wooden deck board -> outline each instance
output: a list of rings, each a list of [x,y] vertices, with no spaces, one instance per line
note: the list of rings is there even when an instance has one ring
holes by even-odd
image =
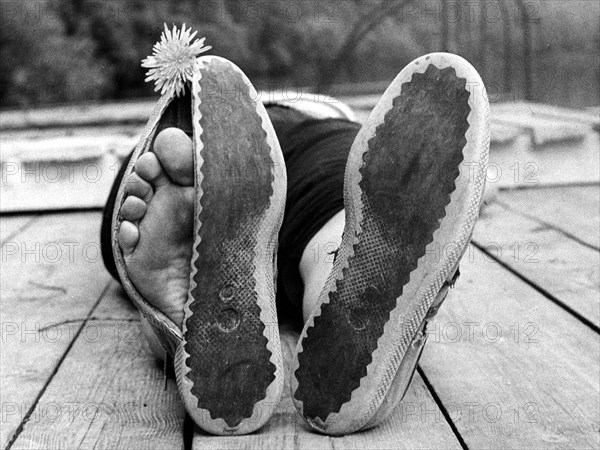
[[[499,198],[502,203],[510,208],[533,217],[540,221],[569,234],[584,243],[600,250],[600,184],[590,186],[567,186],[560,188],[523,189],[503,191]]]
[[[531,188],[538,188],[543,186],[568,185],[586,183],[600,183],[600,160],[597,155],[600,142],[598,133],[590,131],[580,143],[551,142],[539,148],[533,148],[527,136],[519,136],[512,145],[492,146],[490,153],[490,161],[488,173],[488,185],[512,188],[516,187]]]
[[[172,449],[183,448],[183,430],[184,411],[173,377],[167,380],[166,391],[162,368],[157,363],[142,335],[137,312],[121,294],[114,281],[106,293],[40,400],[32,416],[14,445],[18,448],[75,448]]]
[[[59,364],[77,332],[108,284],[108,277],[97,254],[99,213],[89,214],[52,215],[37,221],[3,245],[3,258],[0,276],[2,291],[0,306],[0,316],[2,324],[2,336],[0,356],[0,389],[2,393],[3,422],[0,428],[0,442],[3,448],[11,438]]]
[[[85,105],[25,111],[0,111],[2,134],[0,138],[3,147],[3,178],[1,212],[60,210],[66,208],[99,208],[103,206],[122,159],[133,147],[151,109],[152,101],[142,101],[90,106]],[[521,103],[495,105],[492,109],[491,145],[489,178],[498,186],[521,186],[530,187],[534,184],[559,184],[599,182],[598,134],[591,129],[597,122],[594,115],[583,111]],[[352,99],[351,105],[358,108],[355,116],[359,122],[365,122],[379,95]],[[275,92],[261,94],[261,99],[274,98]],[[341,107],[333,102],[327,102],[319,106]],[[317,100],[323,101],[323,97],[315,96]]]
[[[425,374],[448,411],[462,437],[469,448],[595,448],[599,446],[600,413],[598,400],[600,393],[600,371],[598,360],[600,349],[599,335],[499,265],[487,262],[480,251],[473,249],[474,261],[461,264],[461,278],[429,328],[429,340],[421,362]]]
[[[477,224],[473,239],[479,246],[484,247],[489,254],[488,261],[492,261],[491,257],[495,257],[530,281],[555,297],[583,316],[596,326],[600,326],[600,253],[573,240],[552,228],[497,204],[490,204]]]
[[[255,434],[241,437],[217,437],[195,432],[193,448],[321,448],[325,449],[402,448],[462,448],[436,401],[440,401],[467,448],[600,448],[600,389],[600,334],[560,306],[561,302],[597,327],[600,322],[599,186],[572,186],[500,191],[497,202],[486,209],[476,229],[474,241],[496,256],[506,268],[472,246],[461,265],[461,278],[429,329],[429,341],[421,363],[424,378],[417,373],[406,397],[389,421],[376,429],[336,439],[311,432],[297,414],[290,398],[288,379],[281,404],[268,424]],[[2,403],[1,449],[20,431],[13,448],[183,448],[183,410],[172,378],[165,393],[162,370],[153,359],[141,335],[137,312],[102,266],[98,243],[100,212],[44,215],[6,216],[0,218],[0,238],[2,242],[0,384]],[[287,366],[294,351],[297,335],[286,328],[281,337]]]
[[[17,216],[6,216],[0,218],[0,243],[4,244],[6,240],[12,239],[14,237],[32,223],[36,218],[35,216],[31,215],[22,215]]]

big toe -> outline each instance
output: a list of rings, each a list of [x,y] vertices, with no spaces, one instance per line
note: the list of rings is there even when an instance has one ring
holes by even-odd
[[[191,139],[180,129],[176,128],[167,128],[158,134],[155,141],[153,150],[162,166],[173,182],[183,186],[192,186],[194,178],[193,162],[192,143]]]

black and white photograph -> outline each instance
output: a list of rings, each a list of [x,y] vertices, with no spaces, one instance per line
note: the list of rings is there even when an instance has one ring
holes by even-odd
[[[0,17],[0,450],[42,449],[165,450],[271,449],[275,450],[552,449],[600,449],[600,1],[591,0],[1,0]]]

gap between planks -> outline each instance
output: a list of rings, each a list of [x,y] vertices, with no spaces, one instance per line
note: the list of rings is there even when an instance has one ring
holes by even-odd
[[[496,203],[497,203],[506,209],[514,212],[522,216],[535,221],[541,225],[546,227],[551,228],[561,233],[570,239],[576,242],[593,250],[600,251],[600,248],[579,238],[579,237],[560,227],[552,223],[546,221],[535,216],[514,208],[502,201],[496,199]]]
[[[597,399],[600,394],[600,370],[597,359],[600,348],[600,336],[587,327],[494,261],[486,260],[481,252],[473,250],[475,257],[461,263],[461,278],[428,328],[428,341],[420,365],[436,393],[450,413],[450,417],[469,448],[594,448],[599,445],[600,413]]]
[[[165,378],[160,365],[150,351],[149,346],[143,335],[138,313],[114,280],[86,323],[85,330],[74,343],[67,357],[49,385],[33,415],[37,420],[30,421],[15,444],[20,448],[104,448],[111,449],[184,448],[183,434],[184,412],[172,374]],[[44,412],[48,405],[60,405],[66,411],[54,420],[44,420]]]
[[[0,312],[3,329],[0,357],[1,376],[0,382],[3,404],[6,408],[0,433],[0,446],[4,447],[10,441],[47,384],[49,378],[64,359],[65,353],[72,344],[74,335],[82,328],[75,324],[65,332],[62,328],[60,338],[55,334],[47,335],[39,329],[51,323],[57,323],[75,318],[86,318],[106,288],[109,278],[99,258],[99,225],[100,214],[71,214],[30,218],[24,224],[22,217],[2,219],[3,230],[13,229],[7,235],[12,238],[2,246],[1,295]],[[92,249],[91,253],[84,255],[83,248]],[[93,249],[98,249],[98,254],[94,258]]]
[[[57,373],[88,322],[92,316],[94,311],[107,292],[111,283],[110,281],[109,281],[90,310],[86,318],[82,320],[71,341],[60,358],[36,397],[6,446],[6,450],[10,450],[21,434],[24,428],[45,392]]]
[[[499,196],[501,202],[506,206],[520,213],[550,226],[560,231],[586,245],[597,250],[600,249],[600,184],[580,186],[564,186],[559,189],[538,187],[530,189],[515,189],[502,192]]]
[[[473,242],[485,255],[486,259],[495,261],[501,264],[550,300],[576,316],[580,320],[595,331],[599,333],[600,321],[600,253],[596,250],[582,245],[555,228],[552,224],[540,226],[539,221],[504,206],[497,201],[487,206],[477,223],[473,237]]]
[[[0,241],[2,244],[15,238],[33,224],[40,217],[37,215],[30,216],[28,215],[20,215],[17,217],[4,217],[0,214]]]

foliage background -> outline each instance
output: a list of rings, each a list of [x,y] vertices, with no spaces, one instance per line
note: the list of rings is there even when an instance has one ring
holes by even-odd
[[[0,100],[3,107],[33,107],[48,104],[145,97],[152,95],[152,86],[145,84],[140,62],[149,52],[162,31],[163,23],[188,24],[205,36],[214,53],[231,59],[243,68],[259,87],[309,86],[336,93],[330,83],[358,83],[353,88],[359,90],[377,90],[372,83],[389,81],[406,63],[425,52],[446,50],[465,56],[479,69],[494,100],[523,98],[568,106],[600,105],[600,3],[596,0],[548,0],[526,1],[507,0],[473,1],[428,0],[420,1],[386,0],[156,0],[21,0],[0,3]],[[381,11],[385,12],[348,56],[339,61],[335,59],[344,45]],[[530,34],[531,56],[527,58],[526,27]],[[508,12],[508,20],[501,20],[501,8]]]

